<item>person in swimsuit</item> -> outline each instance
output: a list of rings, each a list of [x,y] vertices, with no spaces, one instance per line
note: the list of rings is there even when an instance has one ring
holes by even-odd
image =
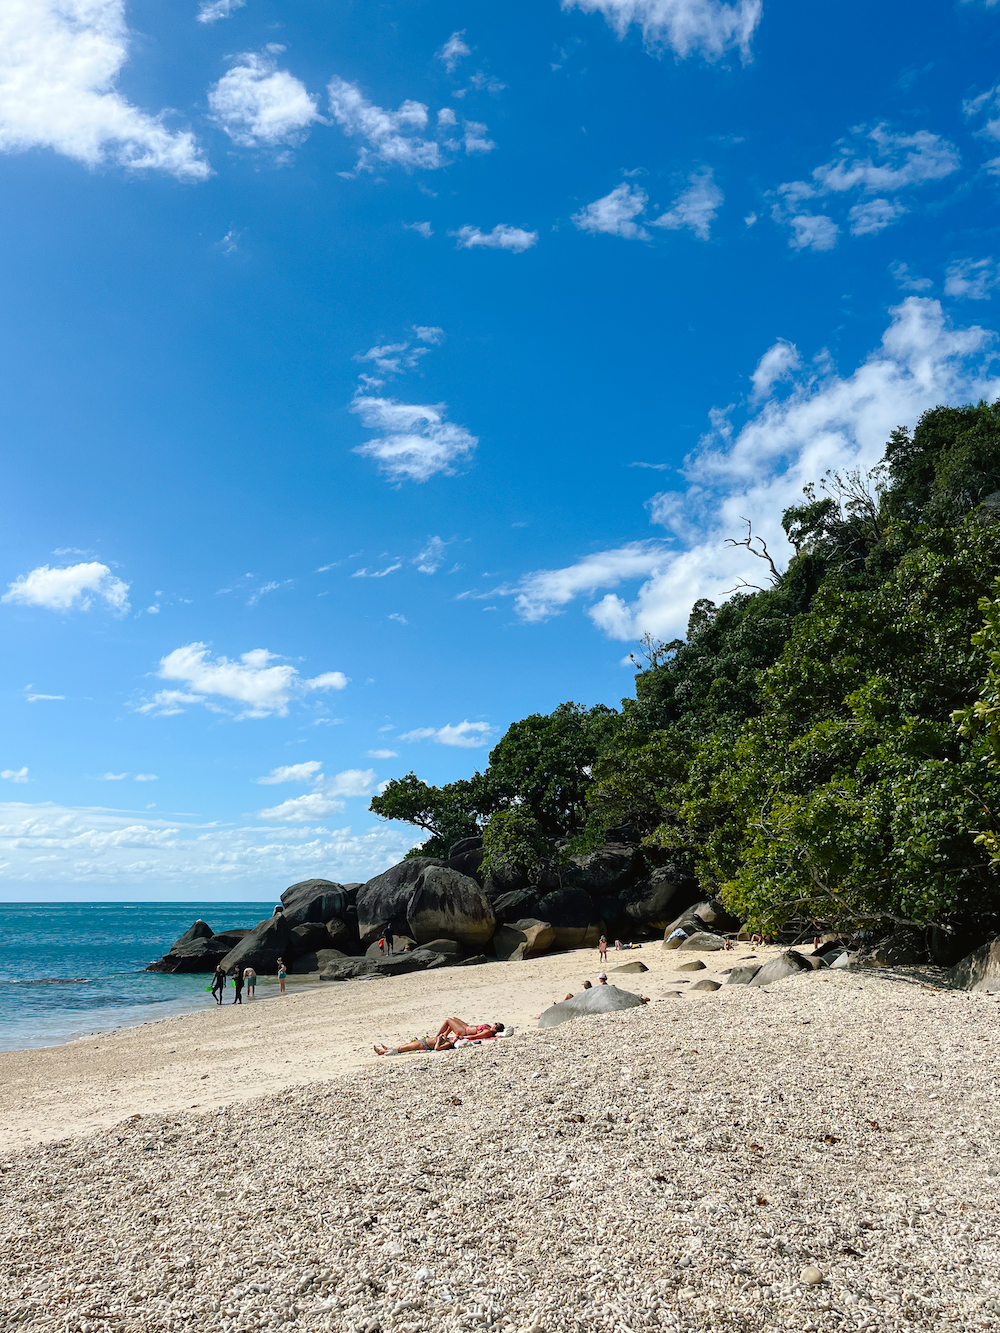
[[[236,993],[232,1004],[242,1004],[242,994],[244,983],[243,968],[237,967],[234,974],[234,983]]]
[[[255,988],[257,977],[255,969],[251,967],[244,968],[243,977],[247,992],[248,998],[255,996]]]
[[[599,962],[607,962],[607,950],[608,946],[606,937],[602,935],[599,941]]]
[[[440,1051],[452,1049],[456,1039],[452,1035],[444,1036],[439,1036],[433,1042],[429,1036],[415,1039],[407,1043],[402,1043],[396,1048],[375,1045],[373,1049],[377,1055],[391,1055],[422,1051]]]
[[[506,1025],[502,1022],[479,1024],[469,1024],[456,1017],[449,1017],[444,1022],[435,1037],[440,1038],[450,1033],[456,1037],[463,1037],[476,1040],[495,1036],[497,1031]]]
[[[225,971],[220,964],[215,970],[212,983],[211,991],[218,1005],[222,1005],[223,1001],[223,996],[227,983],[227,977]]]
[[[277,975],[279,982],[279,993],[284,994],[286,990],[286,984],[287,968],[282,958],[277,959]]]

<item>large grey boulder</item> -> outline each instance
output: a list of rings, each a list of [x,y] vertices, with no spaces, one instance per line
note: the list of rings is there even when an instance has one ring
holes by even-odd
[[[612,985],[600,985],[576,994],[570,999],[551,1006],[542,1012],[539,1019],[539,1028],[550,1028],[580,1017],[634,1008],[643,1005],[641,997]]]
[[[309,922],[292,927],[289,948],[291,957],[295,957],[321,949],[332,947],[330,938],[325,924],[318,922]]]
[[[553,948],[558,949],[571,949],[597,946],[601,935],[605,930],[605,924],[588,893],[581,888],[562,888],[546,894],[538,902],[537,918],[551,924],[554,932]]]
[[[725,948],[725,940],[722,936],[703,931],[699,931],[681,940],[677,946],[681,951],[718,951]]]
[[[292,962],[293,947],[292,929],[282,913],[260,923],[223,957],[221,963],[227,972],[234,967],[252,966],[259,974],[271,974],[275,972],[278,958],[282,957],[286,963]]]
[[[595,897],[603,897],[612,891],[616,891],[632,880],[643,864],[637,848],[619,844],[608,844],[590,853],[570,857],[568,865],[562,871],[563,885],[582,888]]]
[[[322,879],[310,879],[292,885],[281,894],[281,902],[286,921],[292,927],[311,922],[324,922],[331,918],[347,919],[349,905],[349,892],[343,885]]]
[[[337,949],[326,948],[307,953],[299,956],[291,967],[291,973],[298,975],[322,972],[326,967],[339,962],[348,961],[348,956]]]
[[[946,981],[954,988],[977,992],[1000,991],[1000,938],[984,945],[956,964],[946,974]]]
[[[555,932],[550,924],[526,917],[513,924],[497,926],[493,939],[493,945],[497,958],[501,961],[521,961],[525,959],[539,956],[550,949],[555,939]]]
[[[632,973],[630,974],[644,973],[649,971],[648,967],[640,961],[638,960],[619,966],[610,969],[611,974],[624,973]]]
[[[726,984],[733,985],[749,985],[761,969],[761,964],[747,964],[730,970],[727,976]]]
[[[756,973],[746,984],[755,988],[769,985],[793,975],[813,970],[812,965],[808,958],[794,950],[790,949],[784,951],[777,957],[762,965]]]
[[[475,879],[481,884],[480,868],[484,855],[482,835],[459,840],[451,847],[446,865],[464,875]]]
[[[215,933],[209,925],[200,918],[194,922],[192,926],[177,939],[172,947],[174,949],[200,939],[210,939]]]
[[[537,918],[541,894],[535,889],[518,889],[499,894],[491,899],[492,905],[497,923],[504,924],[531,917]]]
[[[415,857],[403,861],[370,880],[358,892],[356,900],[360,946],[364,949],[379,938],[388,924],[396,935],[409,935],[406,913],[407,904],[418,880],[427,868],[440,866],[444,863],[437,858]]]
[[[206,923],[199,918],[171,947],[166,955],[147,966],[146,971],[165,973],[211,973],[233,947],[249,932],[245,930],[232,930],[215,935]]]
[[[899,927],[865,952],[858,960],[860,966],[881,967],[890,967],[922,964],[927,961],[928,954],[923,932],[907,927]]]
[[[650,929],[663,930],[676,915],[678,906],[689,902],[692,889],[690,877],[675,867],[669,866],[654,871],[646,878],[620,892],[619,897],[622,915],[632,925]]]
[[[491,940],[496,924],[493,910],[476,881],[445,866],[430,866],[425,869],[415,885],[406,905],[407,931],[420,945],[441,937],[457,940],[467,947],[479,949]]]
[[[320,970],[319,979],[325,981],[351,980],[366,976],[377,977],[391,977],[454,965],[460,965],[463,960],[455,956],[423,948],[418,948],[409,952],[378,958],[369,957],[334,960]]]
[[[665,927],[664,936],[665,941],[674,930],[681,929],[689,936],[706,930],[721,933],[736,930],[739,924],[735,918],[730,915],[718,900],[712,899],[700,902],[688,908]]]

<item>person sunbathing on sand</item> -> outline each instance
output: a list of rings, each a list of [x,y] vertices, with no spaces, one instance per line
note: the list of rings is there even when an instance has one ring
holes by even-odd
[[[430,1037],[419,1038],[407,1043],[403,1043],[394,1048],[376,1045],[373,1048],[376,1054],[383,1056],[422,1051],[440,1051],[452,1049],[455,1043],[455,1037],[451,1035],[444,1036],[439,1034],[433,1045]]]
[[[444,1022],[436,1035],[437,1040],[448,1034],[458,1037],[473,1039],[479,1039],[492,1037],[506,1025],[502,1022],[479,1024],[470,1024],[456,1017],[448,1017]]]

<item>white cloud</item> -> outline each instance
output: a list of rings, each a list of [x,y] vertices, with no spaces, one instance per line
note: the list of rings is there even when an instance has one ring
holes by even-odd
[[[98,779],[102,781],[121,781],[128,777],[128,773],[124,772],[117,774],[109,771],[104,774]]]
[[[229,17],[236,10],[245,6],[247,0],[201,0],[197,21],[203,23],[213,23],[221,19]]]
[[[991,256],[980,260],[967,259],[954,262],[947,267],[944,287],[945,293],[950,296],[974,300],[988,300],[992,289],[1000,285],[1000,270],[996,261]]]
[[[355,354],[354,360],[361,363],[372,363],[385,374],[400,374],[419,365],[420,359],[431,351],[428,346],[412,348],[407,340],[406,342],[374,346],[364,353]]]
[[[256,783],[263,785],[273,785],[287,782],[312,783],[322,768],[322,761],[307,761],[296,764],[278,767],[272,770],[268,776],[256,778]]]
[[[354,769],[344,771],[330,778],[318,777],[314,791],[302,796],[287,800],[277,806],[256,812],[256,818],[269,821],[297,823],[309,823],[323,820],[331,814],[341,812],[345,807],[345,798],[369,797],[374,790],[376,778],[375,771]]]
[[[348,682],[342,672],[329,672],[310,679],[301,678],[296,668],[286,663],[272,665],[280,660],[266,649],[255,649],[241,655],[238,662],[221,656],[211,661],[205,643],[195,642],[174,650],[161,659],[158,674],[162,679],[182,682],[186,689],[160,691],[153,700],[140,706],[139,712],[172,715],[193,704],[202,704],[214,711],[225,711],[218,700],[232,701],[245,706],[239,717],[261,718],[274,713],[284,716],[292,699],[311,692],[345,688]]]
[[[931,279],[921,277],[911,272],[908,265],[900,261],[895,261],[889,265],[889,272],[898,286],[904,290],[914,292],[922,292],[931,289],[934,285]]]
[[[165,820],[130,811],[69,807],[45,803],[0,803],[0,860],[10,896],[20,899],[49,900],[53,883],[62,886],[62,896],[92,901],[96,885],[111,888],[99,896],[134,900],[137,896],[202,899],[206,898],[271,899],[282,885],[319,875],[340,882],[364,881],[399,861],[425,835],[404,825],[380,825],[354,833],[350,827],[334,830],[297,823],[277,828],[233,827],[190,819]],[[220,925],[228,925],[226,904],[219,902]]]
[[[152,615],[159,614],[161,609],[159,605],[153,604],[146,608],[146,613]]]
[[[431,345],[438,345],[444,340],[444,329],[438,326],[425,326],[413,325],[413,331],[417,338],[422,341]]]
[[[994,114],[975,133],[983,138],[1000,139],[1000,84],[964,102],[962,108],[966,118],[972,119],[984,112]],[[1000,174],[1000,157],[984,163],[987,169],[991,174]],[[988,7],[997,0],[987,0]]]
[[[710,61],[718,60],[728,49],[737,48],[745,61],[749,59],[751,38],[762,14],[762,0],[739,0],[734,4],[721,3],[717,0],[562,0],[565,9],[576,7],[588,12],[600,12],[621,39],[631,24],[640,25],[647,46],[652,49],[668,47],[681,57],[697,54]]]
[[[428,221],[409,223],[403,223],[404,229],[414,230],[425,239],[429,239],[434,234],[432,224]]]
[[[672,229],[688,228],[703,240],[709,239],[710,225],[723,201],[723,192],[714,182],[712,169],[706,166],[698,169],[688,177],[689,185],[676,199],[670,209],[652,221],[650,225]]]
[[[352,575],[353,578],[359,578],[363,577],[374,578],[380,578],[385,577],[397,571],[402,568],[402,562],[396,562],[380,570],[369,570],[366,566],[355,571]]]
[[[7,769],[0,771],[0,778],[19,784],[25,784],[29,781],[28,772],[28,768],[25,766],[18,770]]]
[[[876,234],[907,213],[908,209],[897,201],[891,201],[880,198],[851,207],[848,214],[851,234],[856,236],[872,234]]]
[[[33,703],[37,701],[64,701],[66,696],[58,695],[35,693],[28,693],[25,700],[29,703]]]
[[[483,123],[472,121],[463,121],[463,145],[467,155],[486,154],[496,149],[496,143],[485,136],[489,127]]]
[[[212,174],[191,131],[168,131],[163,122],[167,112],[152,116],[132,105],[117,88],[118,77],[128,57],[129,34],[124,17],[124,0],[5,0],[0,7],[0,151],[19,152],[45,147],[92,167],[110,164],[132,170],[161,170],[185,180],[204,180]]]
[[[530,573],[518,587],[517,609],[525,619],[537,620],[556,612],[576,597],[634,578],[646,578],[632,602],[610,593],[587,609],[595,624],[613,639],[630,640],[647,631],[664,639],[683,632],[692,603],[700,597],[722,600],[741,576],[754,580],[744,551],[725,547],[725,538],[744,532],[743,517],[750,517],[780,563],[791,553],[779,521],[784,508],[801,500],[803,486],[820,478],[828,469],[870,468],[879,460],[892,430],[901,423],[913,424],[922,412],[935,404],[997,399],[1000,381],[988,374],[995,355],[996,335],[979,327],[951,328],[938,301],[910,296],[894,309],[879,348],[849,376],[836,375],[825,360],[804,369],[788,398],[766,401],[733,438],[717,432],[706,436],[684,465],[687,489],[654,495],[648,503],[652,519],[672,530],[671,544],[646,542],[591,556],[566,568]]]
[[[388,749],[376,749],[367,751],[369,757],[384,760],[398,757],[398,753]]]
[[[458,119],[456,113],[452,107],[442,107],[437,114],[438,127],[457,127],[458,123]]]
[[[641,188],[624,183],[615,188],[607,195],[593,202],[572,216],[572,220],[578,229],[596,234],[601,233],[618,236],[627,239],[648,239],[649,235],[635,220],[646,208],[648,196]]]
[[[429,538],[424,546],[414,559],[413,562],[421,573],[431,575],[437,572],[444,560],[447,543],[438,536],[434,536]]]
[[[214,118],[236,144],[245,147],[292,145],[298,143],[311,123],[320,119],[315,98],[309,94],[304,84],[287,71],[278,70],[273,55],[248,52],[237,57],[238,62],[208,91],[208,103]]]
[[[408,625],[409,623],[405,616],[400,613],[389,613],[387,618],[401,625]]]
[[[139,782],[147,782],[158,781],[159,779],[158,775],[149,773],[139,773],[134,776],[134,781]]]
[[[835,247],[839,231],[838,225],[830,218],[821,214],[798,214],[787,219],[793,230],[793,234],[789,241],[789,246],[794,249],[803,250],[827,251]]]
[[[52,568],[47,565],[36,568],[8,585],[8,592],[3,595],[0,601],[40,607],[59,612],[74,610],[89,611],[94,606],[94,598],[101,598],[116,614],[123,615],[129,611],[128,595],[129,585],[112,575],[108,566],[98,562],[89,562],[61,568]]]
[[[454,31],[449,38],[435,54],[437,59],[441,60],[449,73],[453,71],[460,60],[471,53],[470,48],[462,39],[466,30]]]
[[[775,383],[790,377],[801,364],[799,355],[795,345],[784,339],[779,340],[763,355],[751,377],[753,385],[753,402],[760,402],[769,396]]]
[[[361,137],[367,144],[360,149],[355,173],[365,170],[372,171],[376,162],[401,166],[407,169],[437,169],[445,164],[440,143],[420,137],[416,132],[425,130],[428,122],[428,110],[425,104],[410,100],[404,101],[396,112],[387,111],[365,99],[357,85],[335,77],[328,86],[331,114],[347,135]]]
[[[401,741],[418,741],[428,739],[447,746],[463,748],[476,748],[487,744],[494,729],[486,723],[474,723],[466,720],[456,725],[446,725],[439,728],[417,728],[400,736]]]
[[[457,463],[467,458],[474,450],[479,440],[465,428],[445,420],[446,405],[425,406],[405,404],[392,399],[357,396],[349,409],[358,415],[367,429],[382,430],[385,434],[353,449],[355,453],[374,459],[382,473],[397,483],[407,480],[423,482],[437,474],[454,475]]]
[[[478,228],[468,225],[461,227],[458,231],[449,233],[457,238],[457,248],[489,248],[506,250],[515,253],[521,253],[534,246],[538,239],[538,233],[499,223],[490,232],[484,233]]]

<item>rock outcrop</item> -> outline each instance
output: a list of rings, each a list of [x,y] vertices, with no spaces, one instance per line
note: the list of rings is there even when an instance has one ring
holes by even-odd
[[[521,961],[525,959],[539,956],[550,949],[555,939],[555,931],[549,923],[530,918],[524,918],[512,924],[498,926],[493,937],[493,945],[497,958],[501,961]]]
[[[675,867],[669,866],[655,870],[646,878],[620,892],[621,913],[630,925],[649,930],[662,931],[676,915],[678,907],[687,907],[695,890],[689,876]]]
[[[352,903],[350,891],[340,884],[322,879],[310,879],[291,886],[281,894],[281,902],[285,918],[291,928],[309,922],[325,922],[332,918],[346,920]]]
[[[812,965],[808,958],[794,950],[788,949],[759,968],[746,984],[752,987],[763,987],[804,971],[813,971]]]
[[[409,935],[406,912],[408,902],[418,881],[426,869],[444,865],[439,858],[416,857],[401,862],[365,883],[358,891],[356,903],[360,944],[363,949],[379,938],[388,924],[397,935]]]
[[[292,930],[283,914],[279,914],[260,923],[241,940],[221,961],[227,972],[232,968],[251,966],[259,973],[275,973],[278,958],[282,957],[287,964],[293,963],[295,954]]]
[[[554,930],[554,949],[572,949],[596,946],[606,927],[592,899],[582,888],[562,888],[545,895],[539,900],[537,915],[538,919],[548,922]]]
[[[600,985],[574,995],[572,999],[560,1002],[543,1011],[539,1019],[539,1028],[550,1028],[580,1017],[623,1010],[640,1006],[644,1003],[640,996],[611,985]]]
[[[468,947],[479,949],[491,940],[496,924],[493,910],[476,881],[445,866],[430,866],[425,869],[417,881],[405,907],[408,933],[420,944],[442,937],[456,940]]]
[[[205,922],[199,919],[176,941],[162,958],[148,965],[147,971],[166,973],[211,973],[249,931],[243,930],[230,930],[216,935]]]
[[[957,989],[977,992],[1000,991],[1000,938],[984,945],[956,964],[947,972],[946,979],[949,985]]]

